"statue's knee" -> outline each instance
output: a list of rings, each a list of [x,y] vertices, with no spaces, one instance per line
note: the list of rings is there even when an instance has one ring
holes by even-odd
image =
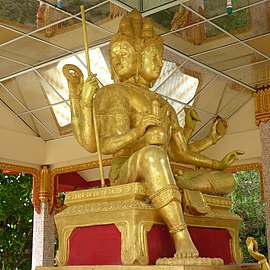
[[[144,148],[141,153],[141,162],[143,162],[143,164],[147,166],[147,164],[149,165],[153,164],[157,165],[157,164],[166,162],[168,159],[167,154],[163,149],[159,147],[154,145],[151,145]]]

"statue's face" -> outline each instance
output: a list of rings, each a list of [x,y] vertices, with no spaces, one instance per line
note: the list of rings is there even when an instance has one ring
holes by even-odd
[[[145,80],[149,82],[154,81],[159,77],[163,64],[162,59],[162,53],[158,49],[157,47],[153,45],[146,48],[142,53],[141,57],[140,70],[139,72],[141,77],[145,79]]]
[[[111,53],[111,64],[117,76],[121,79],[127,79],[131,77],[135,74],[136,70],[136,57],[135,52],[132,46],[126,41],[120,41],[114,43],[111,48],[110,55]]]

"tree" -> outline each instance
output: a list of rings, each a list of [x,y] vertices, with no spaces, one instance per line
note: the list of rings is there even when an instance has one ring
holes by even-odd
[[[0,169],[0,259],[2,270],[27,270],[31,269],[32,238],[33,232],[32,224],[33,214],[33,207],[31,202],[32,182],[32,175],[22,173],[14,174],[5,174]]]
[[[39,2],[36,0],[20,0],[12,1],[0,0],[0,18],[4,18],[18,23],[27,24],[36,24],[36,16],[38,9]]]
[[[257,241],[259,246],[259,251],[267,257],[266,221],[265,220],[265,208],[264,203],[261,199],[260,180],[260,173],[256,170],[250,170],[246,171],[242,171],[234,174],[235,179],[237,184],[236,190],[228,196],[232,199],[232,211],[244,219],[240,228],[240,245],[243,252],[244,258],[244,262],[247,263],[255,262],[253,258],[249,254],[247,250],[245,242],[247,237],[250,236],[254,237]]]

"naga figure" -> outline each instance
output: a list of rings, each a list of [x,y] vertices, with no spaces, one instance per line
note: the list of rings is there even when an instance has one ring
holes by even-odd
[[[256,260],[257,260],[261,270],[268,270],[270,269],[269,265],[265,256],[258,251],[258,244],[256,240],[252,237],[248,237],[246,240],[246,243],[247,249],[250,255]]]
[[[150,20],[142,18],[139,12],[135,10],[122,18],[118,32],[112,38],[110,45],[110,56],[112,76],[115,83],[100,88],[95,75],[91,75],[84,81],[82,73],[75,65],[65,65],[63,71],[68,81],[70,93],[72,124],[75,136],[79,143],[88,151],[92,153],[97,151],[93,118],[95,117],[99,136],[101,153],[106,154],[112,154],[113,158],[109,176],[112,185],[120,185],[137,181],[144,183],[153,206],[167,225],[174,240],[176,250],[175,257],[180,258],[194,258],[200,256],[189,234],[183,215],[180,189],[200,190],[204,193],[222,195],[231,192],[235,186],[234,178],[228,173],[223,171],[235,161],[242,152],[233,150],[220,161],[211,159],[199,153],[215,143],[225,134],[227,124],[221,118],[217,118],[214,122],[211,134],[203,140],[190,144],[190,139],[196,123],[199,118],[194,110],[188,109],[186,113],[186,124],[183,129],[179,124],[176,113],[172,106],[158,94],[149,90],[154,84],[160,74],[162,66],[163,40],[154,33],[153,26]],[[209,171],[197,171],[182,173],[178,173],[176,179],[170,165],[171,161],[209,168]],[[95,110],[95,114],[93,117],[93,105]]]

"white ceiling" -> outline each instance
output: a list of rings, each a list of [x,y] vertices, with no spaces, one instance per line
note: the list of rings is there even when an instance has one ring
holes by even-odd
[[[243,0],[235,1],[234,12],[230,16],[226,12],[226,0],[160,1],[87,1],[63,0],[63,10],[55,6],[56,1],[43,1],[42,9],[38,14],[40,20],[36,21],[36,15],[41,1],[27,0],[24,4],[32,2],[27,8],[17,3],[16,7],[9,1],[2,1],[0,9],[0,90],[1,106],[19,120],[18,130],[24,133],[26,129],[32,134],[40,137],[45,141],[54,140],[64,137],[73,136],[69,125],[60,127],[56,120],[55,109],[60,106],[69,107],[68,95],[58,90],[62,87],[61,78],[63,74],[54,72],[59,61],[84,51],[79,2],[83,3],[85,7],[89,45],[89,49],[100,47],[104,57],[107,59],[107,45],[112,35],[116,33],[121,16],[131,10],[134,6],[139,9],[144,17],[150,17],[155,23],[157,33],[164,37],[165,47],[164,59],[177,64],[178,68],[176,72],[172,74],[174,82],[178,79],[178,71],[199,79],[199,85],[193,98],[187,101],[181,100],[181,96],[174,93],[164,95],[171,103],[195,107],[203,121],[199,123],[193,139],[201,137],[208,131],[213,117],[218,114],[229,119],[231,125],[230,132],[239,132],[256,128],[253,121],[254,113],[252,93],[265,84],[269,83],[270,77],[269,61],[270,53],[270,19],[270,1]],[[171,27],[171,21],[181,5],[182,11],[175,26]],[[52,101],[48,97],[47,92],[53,93],[56,98]],[[5,121],[6,128],[9,129],[9,124]],[[81,63],[85,64],[82,58]]]

